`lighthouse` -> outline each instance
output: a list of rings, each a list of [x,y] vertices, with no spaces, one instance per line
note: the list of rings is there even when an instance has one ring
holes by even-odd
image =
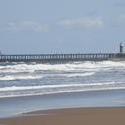
[[[120,53],[123,53],[123,49],[124,45],[123,43],[120,43]]]

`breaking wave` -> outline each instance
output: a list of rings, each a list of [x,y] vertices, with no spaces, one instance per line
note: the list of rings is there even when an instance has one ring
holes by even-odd
[[[68,64],[52,64],[54,65],[48,64],[36,64],[38,63],[34,64],[34,63],[29,64],[21,63],[21,64],[19,63],[11,65],[1,65],[0,68],[0,72],[3,73],[10,73],[27,72],[32,73],[38,71],[47,71],[45,70],[54,71],[65,71],[80,70],[82,69],[84,71],[97,71],[101,69],[104,70],[108,70],[108,68],[125,68],[125,64],[124,60],[123,62],[117,62],[107,61],[103,61],[101,62],[80,62]]]
[[[2,76],[4,77],[0,77],[1,82],[2,81],[11,80],[21,80],[22,79],[23,80],[30,79],[28,80],[33,79],[39,79],[43,77],[41,76]]]
[[[114,82],[108,82],[106,83],[91,83],[87,84],[89,83],[85,84],[84,83],[82,84],[68,84],[54,85],[49,85],[35,86],[18,86],[20,87],[16,86],[6,87],[0,89],[0,93],[2,91],[11,91],[24,90],[28,90],[33,89],[31,90],[35,89],[39,89],[52,88],[60,88],[75,87],[81,87],[90,86],[88,87],[93,86],[97,86],[108,85],[112,85],[116,83]]]
[[[8,95],[9,94],[1,95],[0,94],[0,98],[13,97],[27,96],[43,95],[54,94],[67,93],[73,93],[80,92],[84,92],[89,91],[87,92],[92,91],[99,91],[110,90],[114,90],[125,89],[125,87],[110,87],[108,88],[96,88],[92,89],[88,88],[90,89],[85,89],[71,90],[61,90],[53,91],[49,92],[51,91],[46,92],[34,93],[29,93],[23,94],[25,93],[17,94],[10,94]]]
[[[90,91],[116,89],[125,89],[125,61],[117,62],[108,61],[96,62],[92,62],[86,61],[88,62],[79,62],[63,64],[51,64],[29,63],[0,63],[0,97],[8,97],[21,96],[34,95],[49,94],[56,93],[73,92],[86,91]]]

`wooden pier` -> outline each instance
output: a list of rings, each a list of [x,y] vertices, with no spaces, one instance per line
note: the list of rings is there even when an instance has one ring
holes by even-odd
[[[44,63],[49,62],[47,63],[51,62],[49,63],[54,62],[62,62],[77,61],[95,61],[108,60],[118,58],[125,58],[125,54],[121,53],[123,54],[115,53],[91,53],[87,54],[37,54],[21,55],[0,55],[0,62],[42,62],[42,63],[46,62]]]
[[[69,54],[23,54],[13,55],[1,54],[0,52],[0,62],[35,62],[48,63],[52,63],[54,62],[58,63],[63,62],[80,61],[95,61],[112,60],[124,60],[125,62],[125,54],[123,50],[124,44],[122,43],[120,43],[119,49],[120,49],[119,53],[85,53]]]

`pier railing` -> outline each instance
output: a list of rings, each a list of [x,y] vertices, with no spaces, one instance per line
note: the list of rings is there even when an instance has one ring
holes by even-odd
[[[0,62],[8,62],[6,61],[11,62],[38,62],[36,61],[44,62],[61,61],[91,61],[106,60],[114,58],[117,58],[118,56],[118,54],[114,53],[90,53],[88,54],[37,54],[21,55],[0,55]],[[120,55],[119,56],[120,58]]]

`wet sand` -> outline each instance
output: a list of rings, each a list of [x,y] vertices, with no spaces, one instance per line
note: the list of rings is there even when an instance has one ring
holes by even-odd
[[[125,107],[108,107],[110,108],[104,107],[106,108],[72,108],[62,109],[37,111],[26,113],[22,116],[13,118],[8,118],[0,119],[0,124],[16,125],[121,125],[125,124]]]

